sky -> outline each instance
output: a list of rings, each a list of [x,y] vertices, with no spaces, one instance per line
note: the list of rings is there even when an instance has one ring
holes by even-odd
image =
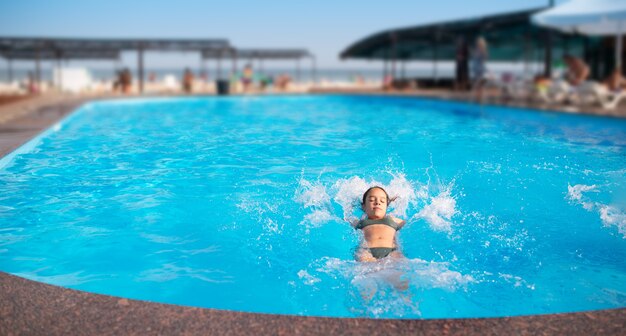
[[[231,0],[225,1],[197,0],[0,0],[0,36],[42,37],[149,38],[216,38],[227,39],[233,46],[241,48],[304,48],[315,54],[318,66],[322,68],[344,68],[366,66],[368,62],[350,60],[340,61],[338,55],[351,44],[372,34],[393,28],[413,26],[439,21],[471,17],[547,6],[550,0],[326,0],[306,1],[284,0]],[[149,53],[145,62],[158,66],[181,66],[197,64],[200,60],[198,54],[168,53]],[[125,54],[122,62],[132,66],[136,61],[136,56]],[[564,2],[557,0],[556,4]]]

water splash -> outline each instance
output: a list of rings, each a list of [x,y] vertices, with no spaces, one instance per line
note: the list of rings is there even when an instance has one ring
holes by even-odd
[[[444,262],[430,262],[419,259],[395,259],[389,258],[373,263],[362,263],[354,261],[348,261],[335,258],[326,257],[313,261],[306,269],[298,271],[298,276],[304,285],[321,287],[326,282],[334,282],[337,278],[350,285],[346,302],[349,310],[358,315],[374,317],[395,316],[420,316],[418,294],[429,289],[441,289],[450,292],[465,288],[470,284],[477,281],[470,275],[464,275],[456,271],[451,270],[451,264]]]
[[[327,222],[340,220],[331,212],[331,199],[326,189],[327,189],[320,181],[310,182],[303,178],[301,178],[297,189],[296,190],[294,198],[295,201],[302,204],[304,208],[309,208],[311,212],[305,215],[303,219],[300,223],[305,225],[307,229],[307,233],[310,228],[319,227]]]
[[[327,192],[325,186],[318,181],[314,182],[310,182],[303,178],[300,178],[299,185],[296,194],[295,199],[298,203],[302,203],[306,207],[327,207],[330,203],[330,197]]]
[[[425,199],[428,197],[427,186],[418,183],[414,186],[406,177],[403,173],[392,174],[393,178],[386,187],[387,192],[389,193],[390,197],[398,197],[391,205],[393,209],[391,212],[393,215],[406,218],[408,210],[410,206],[417,206],[418,198]]]
[[[581,184],[572,186],[568,184],[568,189],[567,198],[572,201],[580,204],[587,210],[592,210],[595,203],[587,202],[583,201],[583,193],[591,191],[596,193],[599,192],[596,188],[596,185],[583,185]]]
[[[369,184],[363,179],[357,176],[354,176],[347,179],[340,179],[333,184],[332,189],[335,194],[333,200],[340,205],[343,211],[343,220],[349,222],[354,215],[354,210],[360,206],[360,203],[363,192],[369,188]]]
[[[599,215],[600,219],[605,227],[616,226],[622,237],[626,239],[626,212],[618,206],[612,204],[610,205],[599,202],[591,201],[585,193],[590,192],[599,193],[600,191],[596,185],[586,185],[580,184],[572,186],[568,184],[568,190],[566,198],[573,203],[581,205],[586,211],[596,211]]]
[[[387,171],[392,177],[388,184],[374,179],[367,181],[359,176],[338,179],[329,188],[318,180],[313,182],[301,178],[294,199],[305,208],[310,208],[311,212],[305,216],[302,222],[309,227],[318,227],[326,222],[337,220],[341,217],[345,222],[351,222],[363,215],[360,205],[363,193],[372,186],[379,186],[384,188],[391,198],[396,198],[390,205],[389,210],[390,214],[400,218],[409,218],[413,220],[425,220],[434,231],[452,232],[452,217],[460,213],[456,208],[456,200],[452,193],[453,183],[442,185],[438,183],[431,185],[430,176],[428,176],[428,184],[409,180],[404,173]],[[340,205],[342,212],[341,216],[333,214],[333,204]],[[410,212],[417,213],[410,218]]]
[[[600,217],[602,221],[605,226],[617,226],[619,233],[626,239],[626,213],[617,208],[613,206],[607,205],[603,205],[599,204],[598,207],[600,213]]]
[[[436,231],[441,231],[443,232],[452,233],[452,225],[451,218],[456,214],[460,212],[456,210],[456,200],[451,195],[449,190],[445,190],[435,197],[431,198],[431,202],[422,208],[419,213],[414,216],[413,219],[423,219],[427,221],[432,229]]]

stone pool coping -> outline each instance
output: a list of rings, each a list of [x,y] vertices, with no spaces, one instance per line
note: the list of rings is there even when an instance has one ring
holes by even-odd
[[[330,318],[263,314],[196,308],[140,301],[83,292],[37,282],[0,272],[0,335],[56,335],[183,334],[248,335],[252,333],[278,335],[304,334],[309,335],[396,335],[401,334],[488,335],[518,334],[547,335],[555,334],[578,335],[622,335],[626,333],[626,308],[575,313],[525,316],[500,318],[404,320],[398,319]],[[72,97],[58,98],[43,97],[21,101],[1,108],[0,115],[11,116],[0,123],[0,157],[4,156],[87,101],[106,97]]]
[[[455,335],[551,335],[555,334],[572,335],[623,335],[626,330],[626,308],[575,313],[496,318],[403,320],[399,319],[333,318],[248,313],[189,307],[140,301],[73,290],[37,282],[0,272],[0,335],[119,335],[124,334],[161,335],[310,335],[357,335],[362,336],[420,334]]]

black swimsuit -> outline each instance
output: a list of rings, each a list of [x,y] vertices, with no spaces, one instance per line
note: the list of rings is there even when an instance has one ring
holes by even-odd
[[[387,216],[382,219],[366,219],[360,220],[355,229],[362,229],[368,226],[378,224],[386,225],[396,230],[399,230],[398,224],[389,216]],[[389,255],[389,254],[394,251],[398,249],[394,247],[371,247],[373,248],[368,248],[374,258],[379,259],[383,258]]]
[[[362,229],[368,226],[377,224],[381,224],[389,226],[397,231],[399,229],[397,223],[389,216],[387,216],[382,219],[366,219],[360,220],[355,229]]]

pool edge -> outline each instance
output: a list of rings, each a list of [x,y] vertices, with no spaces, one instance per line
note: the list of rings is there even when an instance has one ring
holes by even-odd
[[[395,334],[498,335],[513,334],[622,335],[626,329],[626,308],[573,313],[492,318],[442,319],[427,319],[423,320],[314,317],[252,313],[199,308],[141,301],[79,291],[33,281],[0,271],[0,329],[0,335],[24,334],[70,335],[147,334],[210,334],[247,335],[253,332],[257,334],[286,335],[298,334],[315,335],[384,335]]]

